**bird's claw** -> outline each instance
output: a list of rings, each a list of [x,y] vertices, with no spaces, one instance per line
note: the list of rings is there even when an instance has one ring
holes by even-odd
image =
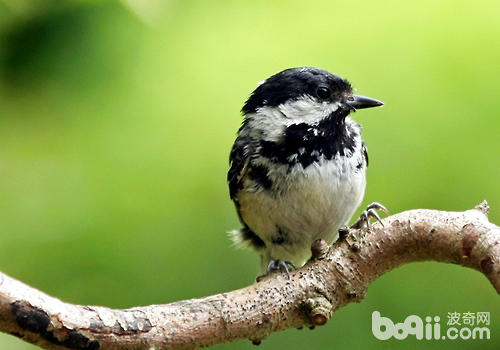
[[[286,273],[289,278],[289,275],[290,269],[296,269],[295,265],[290,261],[286,260],[282,260],[276,259],[278,260],[271,260],[268,265],[266,271],[266,273],[261,275],[257,276],[256,281],[259,282],[269,276],[273,273],[278,272],[282,272]]]
[[[383,211],[384,213],[389,214],[389,212],[387,208],[378,202],[374,202],[367,206],[367,207],[361,214],[359,218],[350,228],[359,229],[365,226],[369,229],[371,229],[370,218],[374,218],[383,226],[384,226],[379,215],[378,216],[377,210]]]
[[[267,273],[269,274],[275,272],[285,272],[289,276],[290,268],[295,269],[296,269],[295,265],[290,261],[286,260],[271,260],[268,265],[267,268]]]

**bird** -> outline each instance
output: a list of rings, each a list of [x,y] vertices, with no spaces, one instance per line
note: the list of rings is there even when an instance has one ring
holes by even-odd
[[[347,224],[363,200],[366,184],[366,169],[368,165],[367,148],[361,136],[361,126],[350,117],[351,112],[367,108],[382,106],[383,102],[376,99],[355,94],[351,85],[348,81],[321,68],[309,67],[298,67],[284,70],[259,83],[246,101],[241,111],[243,120],[230,154],[230,165],[227,177],[230,197],[234,203],[242,227],[229,233],[236,246],[252,248],[261,259],[259,275],[263,276],[275,271],[285,271],[302,265],[310,256],[310,246],[316,239],[323,239],[328,243],[334,243],[339,237],[338,229]],[[374,217],[381,221],[376,210],[388,211],[381,203],[375,202],[369,205],[352,227],[369,226],[369,218]]]

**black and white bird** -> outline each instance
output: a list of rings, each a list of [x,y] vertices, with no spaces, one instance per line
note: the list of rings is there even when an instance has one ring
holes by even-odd
[[[236,245],[252,247],[261,257],[260,273],[264,274],[280,267],[288,272],[288,265],[300,266],[309,258],[311,244],[320,237],[330,244],[337,240],[339,228],[347,224],[363,199],[366,184],[367,150],[361,135],[361,126],[349,117],[350,113],[358,109],[380,106],[384,104],[376,99],[353,94],[353,89],[348,81],[319,68],[303,67],[288,69],[274,75],[259,84],[242,107],[244,119],[230,154],[230,168],[228,174],[230,197],[234,202],[243,228],[230,232]],[[364,212],[357,225],[363,221],[368,224],[369,216],[378,217],[374,209],[386,210],[381,204],[373,203]]]

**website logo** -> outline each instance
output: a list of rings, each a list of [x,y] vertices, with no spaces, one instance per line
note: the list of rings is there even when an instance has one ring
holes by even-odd
[[[393,338],[400,340],[404,340],[409,336],[413,336],[418,340],[430,340],[461,339],[465,340],[472,339],[490,339],[491,336],[489,327],[490,323],[490,312],[466,312],[462,313],[456,312],[448,312],[446,326],[442,329],[439,316],[428,316],[422,317],[415,315],[410,315],[402,322],[398,323],[394,323],[390,318],[382,316],[379,311],[372,312],[372,332],[375,337],[380,340],[386,340]]]

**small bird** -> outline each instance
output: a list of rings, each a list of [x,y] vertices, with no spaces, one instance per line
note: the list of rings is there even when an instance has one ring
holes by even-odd
[[[266,274],[275,270],[288,271],[288,267],[300,266],[309,258],[311,243],[320,238],[331,244],[337,240],[339,228],[347,224],[363,199],[366,185],[367,150],[361,135],[361,126],[349,117],[350,113],[359,109],[382,106],[382,102],[375,99],[353,94],[353,89],[348,81],[323,69],[308,67],[299,67],[282,71],[259,83],[242,108],[244,119],[230,154],[230,167],[227,177],[230,194],[243,227],[229,233],[237,245],[253,248],[261,257],[260,275]],[[380,204],[375,202],[368,206],[354,226],[359,227],[369,224],[369,218],[374,217],[381,221],[375,210],[387,210]]]

